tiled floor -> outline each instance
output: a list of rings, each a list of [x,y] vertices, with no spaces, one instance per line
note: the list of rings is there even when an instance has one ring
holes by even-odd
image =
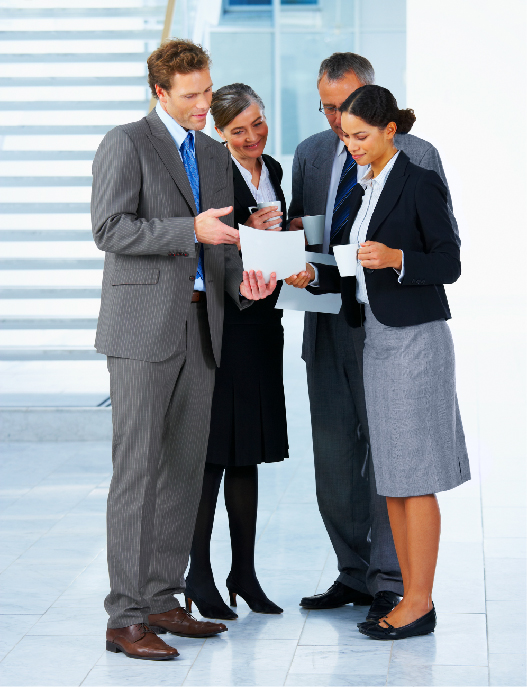
[[[304,373],[298,355],[302,329],[300,316],[289,313],[286,318],[286,378],[292,458],[281,464],[263,466],[260,471],[261,493],[256,566],[265,591],[286,610],[282,616],[253,615],[241,601],[238,620],[229,624],[229,634],[206,640],[169,638],[182,656],[173,662],[151,663],[135,661],[104,651],[105,613],[101,603],[108,587],[105,558],[104,510],[110,474],[110,447],[108,443],[80,442],[1,444],[1,484],[0,611],[3,620],[0,636],[0,685],[135,685],[143,687],[162,685],[317,685],[525,685],[525,503],[524,460],[519,433],[522,398],[517,368],[520,350],[489,330],[482,338],[476,319],[464,318],[464,329],[453,320],[458,360],[459,393],[472,462],[473,480],[459,489],[441,495],[443,531],[435,594],[439,622],[435,635],[392,643],[373,642],[359,634],[355,624],[365,616],[365,609],[349,606],[330,611],[308,612],[298,607],[300,596],[326,589],[336,577],[336,562],[316,505]],[[218,511],[213,538],[213,561],[217,585],[226,592],[223,581],[228,573],[230,549],[226,514],[222,504]],[[507,393],[496,403],[501,378],[508,375]]]

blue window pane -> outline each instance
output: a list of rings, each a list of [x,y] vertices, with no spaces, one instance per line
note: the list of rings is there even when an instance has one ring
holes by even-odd
[[[272,4],[272,0],[228,0],[229,6],[269,6]],[[318,5],[318,0],[281,0],[281,5]]]

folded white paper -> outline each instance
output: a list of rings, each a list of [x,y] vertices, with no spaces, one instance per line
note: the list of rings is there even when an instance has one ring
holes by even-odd
[[[305,257],[305,246],[304,231],[268,231],[253,229],[240,224],[239,228],[243,265],[244,270],[260,270],[267,284],[269,282],[271,272],[276,272],[277,279],[284,279],[305,269],[306,264]]]
[[[341,308],[341,294],[331,294],[315,295],[304,289],[299,289],[283,283],[277,303],[275,307],[279,309],[288,309],[300,311],[315,312],[338,314]],[[315,262],[332,265],[336,265],[335,258],[331,255],[309,252],[305,252],[305,262]]]

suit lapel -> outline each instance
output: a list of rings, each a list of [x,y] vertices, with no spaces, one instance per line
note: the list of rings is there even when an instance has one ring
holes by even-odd
[[[341,245],[349,244],[351,229],[356,216],[361,206],[364,193],[363,187],[357,183],[352,190],[349,200],[350,210],[348,221],[343,231],[342,236]]]
[[[390,213],[397,202],[401,194],[408,177],[405,173],[407,165],[409,161],[408,157],[401,151],[397,160],[387,179],[371,218],[366,238],[366,240],[372,240],[372,238],[382,223]]]
[[[256,204],[254,197],[237,166],[233,160],[233,172],[234,194],[238,205],[245,208],[254,207]]]
[[[215,175],[216,169],[212,141],[210,138],[198,130],[195,134],[195,149],[199,175],[200,185],[200,201],[201,211],[205,210],[210,208],[215,186]]]
[[[154,109],[146,118],[149,128],[146,135],[154,147],[175,183],[191,209],[195,216],[197,212],[192,191],[185,168],[181,159],[175,143]],[[200,189],[203,182],[200,175]]]
[[[317,196],[319,192],[323,196],[324,204],[326,203],[330,184],[332,167],[335,155],[339,142],[339,138],[331,131],[332,135],[327,137],[319,147],[311,163],[316,170],[317,188]]]
[[[268,170],[271,183],[275,191],[277,198],[281,204],[281,211],[283,212],[282,221],[282,225],[284,228],[287,218],[287,211],[284,194],[282,190],[280,181],[277,176],[273,164],[268,162],[269,156],[263,156]]]

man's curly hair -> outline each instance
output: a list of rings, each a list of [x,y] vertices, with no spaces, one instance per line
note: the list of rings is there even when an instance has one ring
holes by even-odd
[[[201,46],[185,39],[168,39],[150,55],[147,61],[148,69],[148,81],[153,97],[157,98],[155,84],[169,92],[172,85],[172,78],[174,74],[185,74],[210,68],[211,62],[209,55]]]

